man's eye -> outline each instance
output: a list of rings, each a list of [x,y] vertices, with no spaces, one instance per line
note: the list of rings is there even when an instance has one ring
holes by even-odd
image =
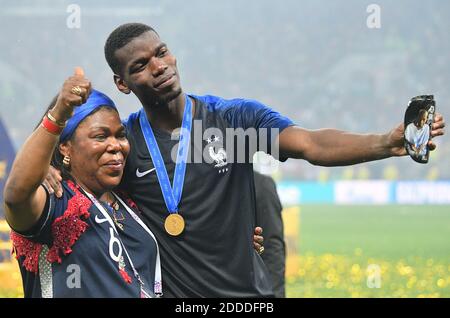
[[[143,70],[144,69],[143,65],[141,65],[133,69],[132,73],[137,73]]]
[[[135,73],[140,72],[145,69],[146,63],[141,63],[139,64],[132,69],[131,73]]]
[[[106,138],[106,136],[104,135],[96,135],[94,138],[98,141],[104,141]]]
[[[165,56],[167,52],[167,49],[162,49],[159,54],[159,56]]]

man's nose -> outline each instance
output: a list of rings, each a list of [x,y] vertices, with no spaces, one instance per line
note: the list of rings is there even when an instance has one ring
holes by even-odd
[[[158,59],[154,59],[151,64],[151,71],[153,76],[156,77],[164,73],[168,66],[165,62]]]

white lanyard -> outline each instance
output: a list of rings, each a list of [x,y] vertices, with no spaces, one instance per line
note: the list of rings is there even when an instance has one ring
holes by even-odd
[[[124,201],[116,194],[112,192],[113,194],[125,208],[137,223],[152,237],[155,242],[157,253],[156,257],[154,285],[154,292],[158,297],[162,296],[162,279],[161,268],[159,248],[156,238],[149,228],[146,225]],[[131,259],[130,262],[131,264]]]
[[[154,292],[157,297],[162,297],[162,290],[161,267],[159,249],[157,241],[155,237],[148,227],[143,223],[140,219],[122,200],[122,199],[113,192],[113,194],[120,202],[137,223],[144,228],[144,229],[153,239],[155,241],[157,253],[156,258],[155,273]],[[109,214],[105,209],[94,196],[83,189],[83,191],[94,204],[107,220],[117,235],[124,251],[132,268],[133,272],[135,276],[138,280],[141,285],[141,291],[144,284],[135,268],[131,259],[122,241],[115,225]]]

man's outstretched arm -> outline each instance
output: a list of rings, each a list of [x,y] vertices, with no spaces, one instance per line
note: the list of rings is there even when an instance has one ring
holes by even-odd
[[[278,138],[280,153],[280,157],[304,159],[315,165],[326,166],[342,166],[355,164],[369,161],[378,160],[394,156],[402,156],[407,154],[404,148],[404,125],[401,124],[386,134],[357,134],[331,129],[309,130],[293,126],[287,128],[281,132]],[[435,121],[432,127],[431,136],[434,137],[443,135],[444,131],[445,123],[442,115],[436,114]],[[430,140],[428,144],[431,151],[437,147],[434,142]]]

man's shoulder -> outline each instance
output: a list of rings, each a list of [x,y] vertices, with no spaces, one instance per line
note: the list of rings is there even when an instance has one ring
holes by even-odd
[[[122,124],[128,129],[130,129],[134,123],[138,120],[139,116],[140,110],[139,111],[132,113],[126,118],[124,119],[122,119]]]
[[[139,120],[140,112],[141,110],[138,111],[130,114],[127,118],[123,119],[122,118],[122,123],[125,127],[126,128],[128,141],[131,142],[137,138],[138,138],[140,131],[140,127]]]
[[[256,105],[261,105],[263,104],[255,100],[243,98],[233,98],[229,99],[213,95],[202,95],[188,94],[188,95],[204,104],[206,108],[210,111],[224,111],[236,107]]]

